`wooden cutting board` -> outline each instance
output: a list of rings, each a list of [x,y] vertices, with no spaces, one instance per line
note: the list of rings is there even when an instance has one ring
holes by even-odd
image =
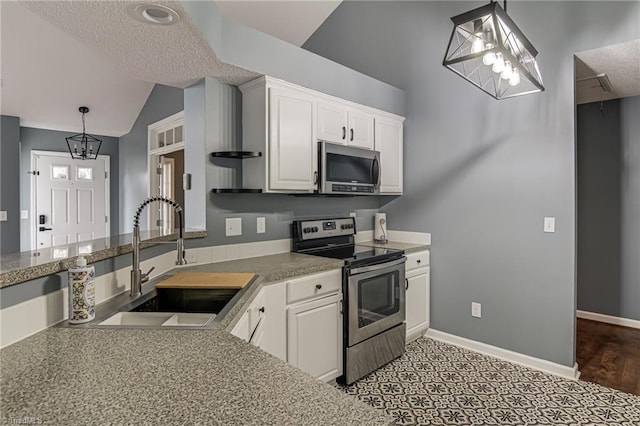
[[[240,289],[246,286],[253,278],[256,275],[252,273],[179,273],[156,285],[156,288],[169,288],[192,289]]]

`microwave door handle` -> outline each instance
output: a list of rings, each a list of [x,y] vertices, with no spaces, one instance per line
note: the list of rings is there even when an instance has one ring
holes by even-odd
[[[372,182],[376,182],[374,184],[375,187],[379,187],[380,183],[380,168],[379,161],[377,156],[376,155],[373,159],[371,167],[371,178]]]

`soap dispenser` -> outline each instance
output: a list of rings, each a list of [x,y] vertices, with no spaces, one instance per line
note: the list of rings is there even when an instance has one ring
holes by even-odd
[[[92,266],[87,266],[87,261],[83,256],[79,256],[76,260],[75,267],[68,269],[69,303],[69,323],[73,324],[77,324],[89,322],[95,318],[95,268]]]

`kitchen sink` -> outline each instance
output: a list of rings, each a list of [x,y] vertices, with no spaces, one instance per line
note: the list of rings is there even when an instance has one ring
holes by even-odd
[[[164,327],[175,326],[204,327],[216,316],[212,314],[167,313],[147,312],[118,312],[107,319],[97,324],[101,326],[121,326],[144,327]]]
[[[240,289],[227,289],[223,288],[209,289],[189,289],[155,288],[154,283],[149,283],[143,295],[133,300],[126,292],[96,307],[96,320],[81,324],[71,324],[67,321],[60,323],[58,327],[73,328],[146,328],[156,329],[177,328],[189,329],[206,328],[214,328],[222,320],[244,293],[247,287]],[[168,277],[160,277],[157,281]]]

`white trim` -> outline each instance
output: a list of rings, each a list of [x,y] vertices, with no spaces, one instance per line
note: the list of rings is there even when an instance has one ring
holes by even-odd
[[[457,336],[429,328],[424,336],[437,340],[487,355],[510,362],[551,374],[570,379],[578,379],[580,375],[577,363],[570,367],[542,359],[504,349],[491,345]]]
[[[628,319],[630,318],[617,317],[598,313],[578,310],[576,312],[577,317],[579,318],[596,321],[622,326],[633,328],[640,329],[640,320]]]
[[[35,230],[37,226],[36,219],[37,208],[36,203],[36,175],[30,174],[30,206],[29,210],[30,216],[30,250],[38,250]],[[108,219],[105,223],[106,237],[111,236],[111,231],[110,226],[111,222],[110,201],[110,181],[111,177],[110,164],[111,157],[110,154],[98,154],[97,159],[104,161],[106,176],[105,181],[105,213]],[[67,157],[71,154],[67,152],[39,150],[30,150],[31,171],[37,170],[37,161],[36,156]]]

